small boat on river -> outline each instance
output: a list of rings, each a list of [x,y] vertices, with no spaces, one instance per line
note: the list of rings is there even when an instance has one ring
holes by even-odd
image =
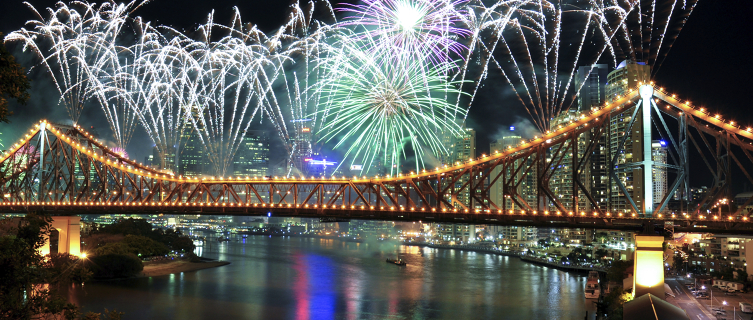
[[[400,259],[386,259],[386,262],[389,263],[394,264],[400,266],[406,266],[407,264],[406,262]]]

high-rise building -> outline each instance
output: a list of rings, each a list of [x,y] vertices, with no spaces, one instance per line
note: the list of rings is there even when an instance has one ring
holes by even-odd
[[[608,66],[604,64],[596,64],[592,66],[582,66],[578,68],[578,73],[575,79],[575,87],[580,89],[577,96],[578,110],[582,112],[591,110],[592,108],[604,105],[607,97],[606,90],[608,75]],[[590,155],[588,163],[584,165],[591,171],[583,177],[591,177],[582,182],[587,185],[590,193],[600,208],[606,209],[608,198],[608,166],[609,156],[607,144],[607,134],[602,134],[598,139],[598,144]],[[596,133],[595,129],[590,132],[584,134],[583,140],[590,140]],[[591,206],[590,202],[586,202],[587,207]]]
[[[630,122],[635,105],[618,113],[612,115],[609,129],[608,154],[617,156],[617,163],[616,174],[619,181],[633,200],[638,208],[643,208],[643,179],[641,173],[643,169],[637,166],[632,168],[621,169],[626,164],[643,161],[643,141],[642,118],[635,119],[632,130],[628,132],[627,128]],[[608,102],[614,101],[618,96],[623,96],[632,89],[638,87],[640,83],[648,83],[650,75],[650,66],[644,64],[627,61],[623,61],[616,70],[609,73],[606,88]],[[617,185],[616,181],[612,181],[609,193],[609,201],[612,210],[628,211],[632,208],[622,189]],[[620,142],[626,134],[630,135],[621,149],[619,148]],[[607,159],[607,163],[611,166],[612,159]]]
[[[200,120],[200,109],[195,106],[191,107],[186,107],[193,118],[192,121],[185,121],[180,133],[180,139],[181,143],[179,147],[177,160],[177,174],[188,177],[194,177],[206,174],[218,174],[215,172],[211,172],[207,151],[202,141],[201,136],[205,133],[205,129],[202,125]],[[194,127],[194,121],[198,125]]]
[[[548,161],[557,164],[557,168],[554,168],[549,182],[550,189],[564,208],[574,208],[573,197],[573,187],[577,184],[573,180],[573,170],[574,170],[572,149],[565,150],[565,152],[557,155],[553,147],[547,155]],[[576,110],[570,110],[560,113],[551,123],[552,127],[555,128],[561,125],[567,125],[572,121],[577,121],[579,114]],[[582,159],[589,143],[589,133],[585,133],[577,137],[577,160]],[[585,183],[586,188],[590,193],[590,184],[586,183],[591,175],[589,165],[584,165],[581,170],[580,177],[580,181]],[[578,207],[584,209],[591,205],[583,193],[579,191],[578,196]],[[556,159],[550,159],[555,156],[559,157]]]
[[[609,73],[607,77],[606,94],[606,100],[609,102],[616,100],[618,96],[624,96],[631,89],[636,89],[642,83],[648,83],[650,79],[651,70],[649,66],[642,62],[624,61],[619,64],[615,70]]]
[[[185,141],[180,151],[178,159],[178,174],[187,177],[194,177],[209,173],[209,169],[208,158],[204,147],[199,136],[199,132],[192,128],[188,128],[183,132],[181,141]]]
[[[270,139],[267,131],[255,130],[249,130],[243,137],[239,148],[236,152],[233,161],[233,176],[261,177],[269,175],[270,160],[269,159]]]
[[[653,200],[654,204],[660,203],[669,190],[668,191],[667,170],[660,166],[652,169],[653,185]],[[656,140],[652,142],[652,160],[657,164],[667,164],[667,155],[666,142],[663,140]]]
[[[525,174],[526,170],[522,169],[512,178],[516,184],[520,181],[517,192],[523,199],[526,204],[531,207],[536,207],[536,167],[534,166]],[[514,126],[511,126],[508,132],[501,138],[491,143],[490,150],[492,152],[505,150],[509,147],[515,147],[521,142],[522,137],[516,134]],[[499,178],[490,188],[490,199],[498,206],[502,206],[504,194],[503,193],[503,179]],[[507,210],[514,209],[520,209],[511,198],[507,198],[503,209]],[[520,166],[521,162],[525,161],[526,168],[532,164],[532,159],[520,159],[516,161],[515,167]],[[503,167],[499,166],[492,171],[492,179],[498,176]],[[505,174],[508,178],[513,174],[513,169],[509,168]]]
[[[456,138],[451,148],[452,163],[460,162],[461,163],[466,162],[470,159],[476,157],[476,133],[474,129],[464,127],[462,133]],[[458,202],[465,204],[470,204],[470,190],[473,189],[469,186],[466,186],[458,195]],[[459,189],[468,182],[469,177],[466,174],[455,183],[454,189]],[[459,210],[463,206],[456,205]]]
[[[592,66],[582,66],[578,68],[577,74],[575,80],[575,89],[580,89],[577,94],[578,110],[582,111],[589,110],[594,107],[603,105],[606,100],[606,87],[608,75],[608,66],[605,64],[595,64]]]

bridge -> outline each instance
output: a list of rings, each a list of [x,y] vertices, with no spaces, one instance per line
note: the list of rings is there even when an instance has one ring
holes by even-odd
[[[560,121],[552,131],[481,157],[422,171],[383,177],[341,177],[319,178],[295,177],[185,177],[154,169],[124,157],[110,149],[79,126],[56,125],[43,120],[0,157],[0,212],[15,213],[38,211],[58,215],[104,213],[266,215],[338,219],[373,219],[486,224],[511,224],[550,227],[585,227],[639,230],[670,224],[677,231],[713,232],[753,232],[753,224],[744,208],[751,204],[753,196],[732,213],[709,213],[708,209],[730,194],[731,181],[739,177],[753,183],[748,170],[753,167],[753,130],[680,100],[652,84],[643,85],[612,102]],[[689,154],[693,148],[714,182],[698,205],[690,207]],[[667,172],[669,189],[658,203],[643,200],[653,198],[652,175],[656,172]],[[651,147],[655,136],[667,142],[667,161],[654,161]],[[604,174],[590,173],[596,152],[606,142],[614,145],[602,155]],[[606,176],[605,186],[598,192],[589,179]],[[667,210],[671,197],[678,198],[682,210]],[[620,122],[625,131],[614,131],[615,123]],[[733,176],[732,168],[743,174]]]

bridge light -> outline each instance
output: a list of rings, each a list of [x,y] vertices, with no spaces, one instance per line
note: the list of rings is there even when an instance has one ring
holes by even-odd
[[[548,211],[544,211],[544,215],[548,215],[550,213]]]
[[[569,215],[573,215],[573,212],[569,212]]]
[[[457,212],[457,208],[455,208],[454,207],[453,212]]]
[[[662,214],[658,214],[658,218],[662,218]]]
[[[720,217],[717,216],[712,217],[715,219],[713,220],[716,220]]]
[[[632,217],[636,217],[636,214],[634,213],[632,213]]]
[[[748,220],[748,217],[743,217],[743,220],[746,221]]]
[[[728,220],[733,220],[733,218],[734,217],[730,216],[729,215]]]
[[[556,213],[557,215],[561,215],[561,212],[557,211]]]
[[[519,212],[523,215],[525,215],[525,211],[523,210],[522,210]]]

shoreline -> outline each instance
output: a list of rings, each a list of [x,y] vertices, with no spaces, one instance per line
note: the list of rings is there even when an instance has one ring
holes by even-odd
[[[152,277],[194,271],[222,266],[230,264],[232,262],[226,261],[196,262],[190,262],[183,260],[172,260],[174,261],[162,262],[144,262],[144,269],[132,278],[139,278]]]

